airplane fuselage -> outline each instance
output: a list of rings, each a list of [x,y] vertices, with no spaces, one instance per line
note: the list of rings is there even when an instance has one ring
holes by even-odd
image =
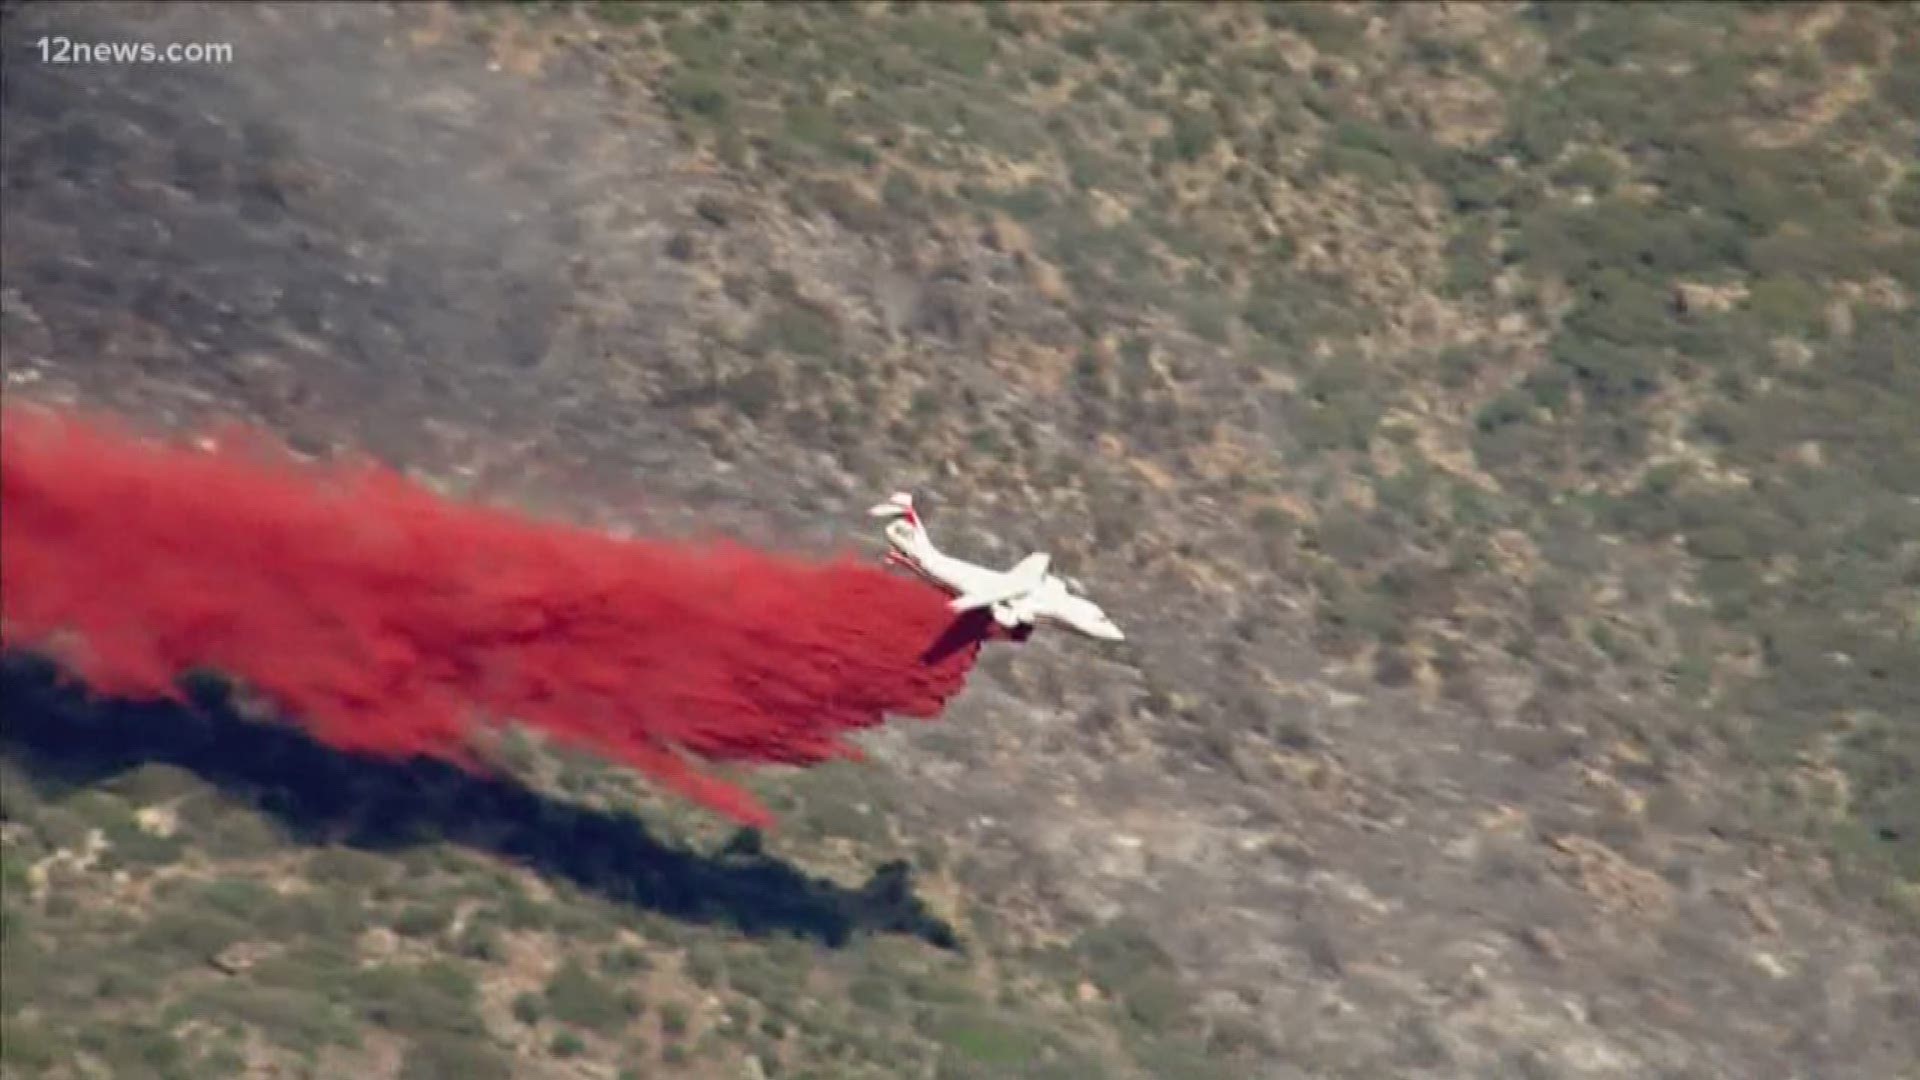
[[[1103,640],[1124,640],[1124,635],[1098,605],[1076,594],[1067,581],[1046,571],[1047,557],[1035,553],[1010,571],[994,570],[944,553],[935,547],[908,500],[875,508],[876,514],[896,513],[885,532],[891,546],[889,561],[908,569],[956,597],[956,606],[973,597],[998,597],[990,605],[994,619],[1012,631],[1039,625],[1053,626]]]
[[[992,590],[1007,578],[1007,574],[948,555],[938,550],[912,520],[900,519],[889,524],[885,533],[892,546],[889,558],[956,596]]]

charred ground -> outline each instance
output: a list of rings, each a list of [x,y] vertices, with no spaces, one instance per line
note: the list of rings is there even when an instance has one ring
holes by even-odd
[[[663,1075],[1640,1076],[1895,1075],[1914,1060],[1920,753],[1916,732],[1920,244],[1912,6],[1030,6],[4,7],[1,339],[8,396],[102,404],[161,425],[240,413],[315,453],[366,447],[443,485],[589,521],[725,530],[804,549],[851,542],[876,491],[918,487],[942,542],[987,560],[1048,546],[1131,632],[1118,651],[1047,639],[993,655],[947,722],[883,732],[872,765],[758,779],[790,828],[739,838],[591,763],[509,746],[530,810],[573,825],[496,821],[516,843],[566,843],[589,809],[621,822],[654,890],[712,889],[691,908],[609,895],[523,850],[457,830],[376,852],[292,828],[265,781],[108,743],[94,761],[12,710],[93,708],[7,673],[5,1061],[7,1075],[309,1069],[323,1075]],[[736,901],[741,864],[823,912],[905,910],[926,921],[760,936],[688,912]],[[232,41],[233,65],[173,69],[40,65],[21,44],[51,32],[91,40]],[[913,931],[950,923],[965,949]]]

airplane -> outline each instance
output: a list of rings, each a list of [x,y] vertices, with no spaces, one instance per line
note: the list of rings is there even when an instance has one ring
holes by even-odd
[[[1058,626],[1099,640],[1120,641],[1126,637],[1099,606],[1084,597],[1079,582],[1050,572],[1050,556],[1042,551],[1030,554],[1008,571],[997,571],[950,556],[935,548],[907,493],[896,493],[868,512],[875,517],[892,519],[884,532],[891,546],[886,561],[905,567],[953,595],[949,608],[958,614],[988,608],[995,622],[1023,641],[1036,625]]]

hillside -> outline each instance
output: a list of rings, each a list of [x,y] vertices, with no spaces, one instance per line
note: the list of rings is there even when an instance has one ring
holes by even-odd
[[[875,733],[869,763],[751,776],[783,826],[743,834],[604,765],[516,739],[498,749],[512,780],[351,759],[302,740],[209,675],[192,710],[91,701],[24,656],[0,669],[5,924],[0,1072],[7,1076],[1518,1077],[1900,1077],[1920,1052],[1920,371],[1920,8],[1913,5],[1346,5],[4,5],[1,344],[7,399],[89,403],[169,426],[237,414],[317,455],[367,449],[451,492],[599,525],[729,533],[790,550],[879,549],[861,510],[890,489],[915,489],[943,546],[990,563],[1047,548],[1130,632],[1118,648],[1052,636],[992,651],[948,717]],[[20,44],[57,32],[78,39],[233,42],[224,66],[66,66],[21,59]]]

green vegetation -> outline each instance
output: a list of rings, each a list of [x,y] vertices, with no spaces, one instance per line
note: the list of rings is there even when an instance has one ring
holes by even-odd
[[[1069,382],[1085,435],[1105,433],[1171,469],[1217,422],[1192,405],[1238,364],[1279,372],[1291,383],[1265,407],[1290,476],[1255,458],[1241,488],[1310,491],[1320,522],[1294,536],[1250,512],[1255,545],[1312,596],[1329,654],[1375,657],[1376,678],[1398,687],[1419,678],[1422,655],[1450,655],[1449,693],[1470,695],[1472,660],[1451,643],[1460,604],[1517,592],[1485,550],[1495,530],[1521,530],[1546,562],[1523,605],[1491,604],[1493,640],[1529,661],[1573,647],[1598,655],[1597,683],[1669,688],[1676,663],[1699,694],[1628,733],[1655,753],[1708,744],[1772,770],[1816,756],[1851,778],[1846,806],[1801,803],[1766,827],[1837,833],[1836,853],[1912,878],[1920,836],[1902,817],[1914,760],[1915,666],[1911,561],[1915,368],[1896,359],[1914,338],[1920,275],[1920,174],[1911,165],[1913,9],[1862,5],[1799,36],[1734,8],[1536,5],[1479,37],[1438,36],[1333,5],[1278,5],[1213,19],[1146,5],[1112,19],[1048,18],[1045,33],[1024,13],[809,10],[813,48],[790,49],[796,25],[771,8],[716,19],[661,9],[653,23],[684,76],[724,90],[730,125],[682,128],[700,146],[747,143],[736,162],[803,215],[825,214],[878,235],[1011,217],[1032,240],[1022,266],[1057,268],[1083,333]],[[1652,611],[1583,610],[1594,575],[1643,574],[1676,539],[1692,560],[1671,583],[1704,593],[1714,620],[1675,661]],[[1396,409],[1460,430],[1494,487],[1462,484],[1425,463]],[[1391,309],[1443,297],[1463,326],[1519,325],[1545,339],[1536,356],[1486,334],[1398,335]],[[1359,228],[1384,240],[1424,233],[1441,257],[1326,255]],[[1494,94],[1466,132],[1414,107],[1420,93]],[[826,355],[833,339],[774,306],[762,325],[799,355]],[[1020,461],[1001,424],[975,414],[959,430],[977,460]],[[959,304],[932,309],[926,332],[947,342],[972,341],[971,318]],[[1323,57],[1302,71],[1266,47],[1269,32],[1303,38]],[[1753,649],[1763,663],[1735,686],[1705,655]],[[1681,720],[1694,707],[1761,716],[1756,728]],[[858,188],[884,193],[853,216],[817,194]],[[1372,510],[1327,504],[1324,495],[1356,482],[1376,495]],[[1504,36],[1539,47],[1538,63],[1503,67]],[[852,61],[870,75],[852,94],[821,94]],[[1410,469],[1389,477],[1365,459],[1392,442]],[[915,431],[945,419],[935,398],[915,393]],[[821,831],[867,838],[858,818],[838,811]],[[1629,541],[1617,549],[1555,542],[1576,534]],[[1845,91],[1858,69],[1871,93]]]
[[[510,1061],[498,1053],[475,1042],[438,1037],[427,1037],[414,1042],[408,1048],[400,1072],[401,1080],[423,1080],[449,1076],[472,1077],[481,1080],[504,1080],[514,1074]]]
[[[1045,1041],[1040,1033],[1003,1019],[965,1010],[940,1010],[929,1014],[925,1029],[950,1054],[969,1063],[1001,1070],[1018,1070],[1037,1060]]]
[[[550,979],[545,992],[545,1013],[556,1020],[603,1034],[613,1033],[625,1025],[638,1012],[638,1003],[630,997],[616,992],[611,985],[593,975],[577,962],[569,959]]]
[[[1757,51],[1671,75],[1618,80],[1605,72],[1627,50],[1678,50],[1723,28],[1696,8],[1650,20],[1616,8],[1553,29],[1548,69],[1571,77],[1521,93],[1528,105],[1502,138],[1534,161],[1562,160],[1589,189],[1614,186],[1617,169],[1648,196],[1601,195],[1589,204],[1496,205],[1481,212],[1518,242],[1503,258],[1536,280],[1557,282],[1573,299],[1550,346],[1550,363],[1520,380],[1525,405],[1499,399],[1480,420],[1481,457],[1520,490],[1538,486],[1542,461],[1562,461],[1573,477],[1630,477],[1652,462],[1651,432],[1676,405],[1697,458],[1652,469],[1624,498],[1580,512],[1588,523],[1648,544],[1681,539],[1722,631],[1721,648],[1756,642],[1764,665],[1724,703],[1764,718],[1739,749],[1784,766],[1826,745],[1856,785],[1834,824],[1844,833],[1880,836],[1857,851],[1910,876],[1920,863],[1920,835],[1895,827],[1920,753],[1919,731],[1890,721],[1920,703],[1920,668],[1894,658],[1912,655],[1913,581],[1901,538],[1916,535],[1911,497],[1920,466],[1911,432],[1920,391],[1909,354],[1919,323],[1905,311],[1840,299],[1846,289],[1912,276],[1913,226],[1901,218],[1900,188],[1883,204],[1886,176],[1850,153],[1870,131],[1838,122],[1785,146],[1743,137],[1726,120],[1753,110],[1752,88],[1728,72],[1771,62]],[[1824,40],[1857,63],[1876,15],[1855,11]],[[1722,290],[1729,300],[1688,297],[1688,286]],[[1571,131],[1585,123],[1578,157],[1566,157]],[[1871,756],[1846,753],[1855,738],[1872,744]],[[1732,486],[1714,478],[1729,470],[1752,481]],[[1799,76],[1819,80],[1818,63]]]
[[[1539,45],[1539,63],[1500,69],[1488,59],[1503,42],[1389,29],[1376,41],[1362,12],[1322,5],[1284,5],[1212,20],[1145,6],[1112,20],[1051,19],[1044,34],[1017,10],[981,21],[962,13],[809,11],[819,47],[794,50],[786,15],[756,8],[718,21],[661,10],[654,23],[685,76],[726,88],[730,127],[687,125],[686,138],[704,147],[746,142],[736,162],[794,209],[876,234],[1012,218],[1032,240],[1026,265],[1058,268],[1085,341],[1075,350],[1070,383],[1085,435],[1105,433],[1177,472],[1183,447],[1208,437],[1206,366],[1256,365],[1290,380],[1269,407],[1290,478],[1256,458],[1238,485],[1310,492],[1320,520],[1295,536],[1265,510],[1247,516],[1263,558],[1311,593],[1325,651],[1374,658],[1376,678],[1395,687],[1419,678],[1422,655],[1447,655],[1449,695],[1472,695],[1472,660],[1451,643],[1462,601],[1525,593],[1519,605],[1490,605],[1492,639],[1523,660],[1580,648],[1603,666],[1564,706],[1584,716],[1600,683],[1706,691],[1672,703],[1669,723],[1596,716],[1654,754],[1709,744],[1773,770],[1816,756],[1851,777],[1847,805],[1802,805],[1767,826],[1837,833],[1837,853],[1909,876],[1920,832],[1902,825],[1913,755],[1914,664],[1911,566],[1914,369],[1893,359],[1915,335],[1913,295],[1920,282],[1920,174],[1910,166],[1910,52],[1912,9],[1860,7],[1805,40],[1721,8],[1534,7],[1495,32]],[[1676,539],[1692,560],[1671,583],[1706,595],[1714,624],[1691,629],[1687,655],[1666,658],[1657,613],[1584,609],[1594,575],[1640,574]],[[1396,336],[1387,309],[1427,293],[1447,300],[1464,325],[1517,324],[1545,338],[1537,357],[1485,335]],[[1430,467],[1394,410],[1456,424],[1494,487],[1464,484]],[[1441,260],[1328,258],[1307,246],[1352,230],[1428,232]],[[1411,107],[1398,84],[1498,94],[1479,132],[1452,131]],[[1485,548],[1505,529],[1526,533],[1545,562],[1534,586],[1517,591]],[[800,355],[826,356],[834,340],[773,306],[761,325]],[[1002,424],[975,414],[959,429],[976,459],[1020,461]],[[1262,32],[1296,35],[1326,54],[1305,71],[1273,60]],[[965,305],[939,301],[924,329],[946,343],[973,339]],[[867,823],[829,800],[815,829],[872,842]],[[1751,649],[1763,664],[1734,686],[1706,654]],[[851,94],[820,94],[855,56],[872,81]],[[1763,717],[1758,727],[1687,720],[1695,706]],[[1356,482],[1375,494],[1372,509],[1328,504],[1326,494]],[[1277,183],[1298,200],[1285,230],[1267,229]],[[913,393],[914,431],[945,419],[935,397]],[[1391,443],[1409,468],[1386,476],[1364,458]],[[1865,97],[1835,96],[1854,67],[1871,75]],[[883,193],[854,212],[836,206],[861,187]],[[1556,542],[1572,535],[1630,541],[1619,549]],[[1422,202],[1445,211],[1432,225],[1400,212]],[[1760,482],[1725,486],[1725,471]],[[1169,372],[1172,354],[1198,370]]]

